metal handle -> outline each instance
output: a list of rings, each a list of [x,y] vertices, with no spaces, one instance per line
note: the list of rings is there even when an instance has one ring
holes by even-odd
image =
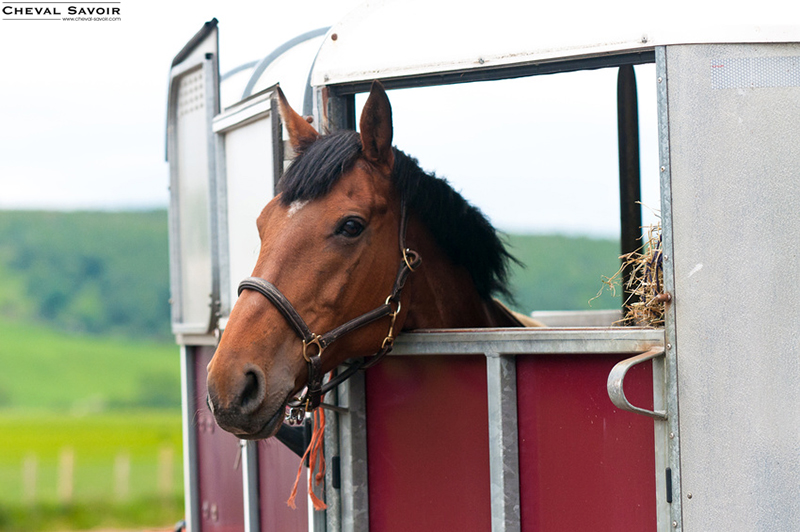
[[[656,419],[667,420],[667,411],[653,411],[640,408],[633,405],[627,400],[624,391],[624,378],[629,369],[636,365],[651,359],[664,355],[664,346],[655,347],[644,353],[622,361],[616,364],[609,374],[607,385],[607,389],[609,397],[614,405],[623,410],[648,416]]]

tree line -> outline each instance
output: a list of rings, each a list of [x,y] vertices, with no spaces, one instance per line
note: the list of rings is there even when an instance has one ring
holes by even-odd
[[[165,210],[134,212],[68,212],[0,211],[0,317],[7,320],[42,322],[64,330],[95,334],[112,334],[136,337],[165,338],[170,336],[169,279],[167,215]]]

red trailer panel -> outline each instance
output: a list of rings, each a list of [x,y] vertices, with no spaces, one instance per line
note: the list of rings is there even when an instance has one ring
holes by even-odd
[[[561,531],[656,531],[654,440],[653,420],[617,409],[609,400],[606,385],[608,375],[614,364],[628,356],[560,355],[517,357],[517,378],[520,494],[522,531],[550,532]],[[626,395],[636,406],[651,409],[653,404],[652,367],[647,363],[632,368],[626,378]]]
[[[291,509],[286,502],[289,496],[297,474],[297,469],[300,463],[300,458],[281,443],[272,437],[271,439],[260,441],[258,445],[260,518],[261,532],[306,532],[308,528],[308,499],[306,495],[307,483],[307,468],[303,468],[303,474],[299,483],[297,496],[295,501],[297,509]]]
[[[204,532],[238,532],[244,529],[243,498],[243,483],[239,440],[231,434],[218,428],[205,400],[207,392],[206,381],[207,373],[206,368],[214,353],[214,347],[195,347],[195,375],[196,397],[194,397],[196,413],[194,426],[197,438],[197,472],[200,509],[200,529]]]
[[[366,373],[367,437],[370,530],[388,531],[433,530],[490,530],[491,522],[486,363],[484,356],[433,356],[429,357],[390,357]]]

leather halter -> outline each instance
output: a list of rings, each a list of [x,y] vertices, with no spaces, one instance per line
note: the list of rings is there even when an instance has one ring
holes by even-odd
[[[384,304],[345,323],[321,335],[313,333],[291,303],[275,285],[261,278],[255,277],[247,277],[239,284],[238,291],[239,296],[245,289],[257,291],[269,300],[280,312],[302,341],[303,356],[308,365],[308,380],[305,394],[288,403],[292,410],[291,417],[298,421],[300,416],[317,408],[321,402],[321,397],[360,370],[369,368],[391,351],[395,338],[394,327],[396,318],[401,309],[400,296],[408,276],[421,264],[421,258],[418,253],[405,247],[405,234],[408,214],[404,202],[401,202],[401,215],[399,233],[399,240],[402,260],[398,268],[394,285]],[[342,336],[357,329],[387,316],[392,317],[388,332],[377,353],[368,359],[363,359],[350,365],[343,371],[323,385],[322,354],[327,347]],[[316,353],[310,353],[312,345],[316,347]]]

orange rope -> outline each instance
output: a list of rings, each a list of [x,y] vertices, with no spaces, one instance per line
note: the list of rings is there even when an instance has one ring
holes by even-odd
[[[311,441],[306,451],[301,459],[296,479],[293,488],[287,501],[287,505],[294,509],[296,508],[295,502],[299,481],[301,477],[304,463],[310,452],[309,465],[309,473],[308,494],[313,504],[315,510],[322,510],[327,508],[325,502],[317,497],[313,490],[313,484],[319,486],[322,482],[324,478],[325,468],[325,460],[323,450],[323,440],[325,425],[325,415],[324,410],[320,407],[313,412],[314,426]],[[319,471],[315,474],[313,473],[319,460]]]

